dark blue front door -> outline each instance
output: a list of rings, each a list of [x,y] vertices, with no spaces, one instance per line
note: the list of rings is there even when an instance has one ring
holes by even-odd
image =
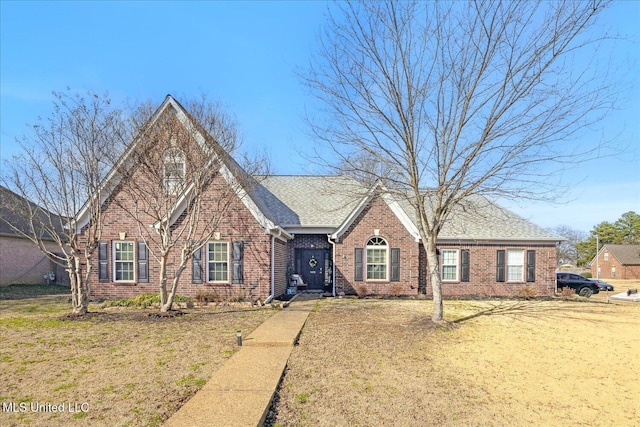
[[[325,290],[325,286],[331,286],[331,265],[328,249],[296,249],[296,273],[301,275],[304,282],[309,290]]]

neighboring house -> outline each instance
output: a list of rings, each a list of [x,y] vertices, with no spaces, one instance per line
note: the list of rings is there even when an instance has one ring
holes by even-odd
[[[284,295],[295,274],[300,276],[305,289],[333,294],[417,295],[419,290],[429,295],[433,292],[427,276],[426,258],[416,226],[415,213],[407,202],[378,184],[371,188],[364,188],[352,178],[341,176],[285,176],[260,177],[236,190],[228,215],[220,225],[214,238],[198,251],[181,277],[178,294],[193,296],[202,291],[239,294],[262,299]],[[444,295],[517,295],[525,285],[534,287],[538,295],[552,295],[555,289],[556,245],[561,238],[480,197],[474,197],[455,211],[441,233],[437,244],[440,255]],[[93,269],[92,296],[100,298],[126,297],[146,292],[158,292],[158,267],[148,255],[148,249],[140,238],[134,221],[126,216],[117,204],[132,203],[120,189],[118,174],[113,170],[103,185],[105,228]],[[211,187],[238,184],[235,174],[244,172],[230,159],[219,164],[220,171]],[[177,101],[168,95],[152,120],[174,112],[187,123],[192,119]],[[213,188],[205,199],[204,205],[216,202],[216,192]],[[83,213],[77,226],[81,229],[88,220]],[[181,221],[179,208],[170,221]],[[120,164],[128,162],[126,152]],[[121,271],[131,272],[124,279]]]
[[[605,244],[591,262],[590,265],[592,277],[598,277],[604,279],[640,279],[640,245],[620,244]]]
[[[34,243],[16,231],[13,227],[25,231],[29,229],[27,218],[8,208],[17,202],[24,204],[26,200],[4,187],[0,185],[0,286],[15,284],[41,284],[54,283],[69,284],[68,277],[65,271],[47,258]],[[57,247],[53,240],[49,243],[44,239],[49,248],[54,252]],[[48,275],[53,272],[53,276]],[[52,276],[54,280],[49,280]]]

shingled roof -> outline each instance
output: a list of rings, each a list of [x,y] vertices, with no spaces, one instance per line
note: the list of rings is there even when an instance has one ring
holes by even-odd
[[[39,221],[44,224],[49,224],[52,220],[58,233],[62,233],[62,221],[57,220],[58,217],[29,201],[3,186],[0,186],[0,235],[24,237],[22,233],[31,235],[30,223],[27,211],[28,207],[37,217],[35,223]],[[45,239],[52,239],[51,234],[44,233]],[[25,209],[25,215],[20,214],[21,209]],[[10,208],[13,205],[14,209]]]
[[[640,245],[622,244],[605,244],[601,250],[601,254],[606,249],[613,256],[623,265],[640,265]]]
[[[338,228],[367,192],[354,178],[343,176],[312,176],[290,175],[268,176],[261,181],[262,191],[257,191],[272,219],[280,226],[286,228],[306,227],[321,228]]]
[[[301,232],[305,228],[337,228],[342,226],[359,204],[370,194],[370,190],[361,185],[353,178],[342,176],[307,176],[286,175],[264,177],[259,188],[253,194],[257,204],[275,223],[291,232]],[[439,241],[562,241],[562,237],[548,231],[480,196],[474,196],[467,199],[466,204],[456,206],[439,236]],[[386,203],[396,203],[413,223],[414,228],[418,223],[414,208],[404,199],[387,195]]]
[[[519,241],[562,241],[564,238],[536,225],[529,221],[479,195],[475,195],[467,198],[464,203],[455,206],[439,234],[438,241]],[[414,208],[406,201],[399,200],[400,203],[416,224],[417,218]]]
[[[240,184],[237,189],[243,201],[267,232],[305,233],[330,234],[335,237],[353,221],[361,210],[372,198],[380,194],[408,231],[418,240],[417,217],[407,197],[399,198],[379,184],[371,188],[362,185],[352,177],[329,175],[320,176],[300,175],[249,176],[211,137],[184,108],[172,96],[168,96],[149,121],[151,125],[168,109],[172,109],[185,118],[185,124],[190,123],[196,126],[203,144],[218,148],[211,154],[219,159],[226,179]],[[562,237],[549,232],[480,196],[467,198],[466,202],[455,207],[439,236],[439,242],[448,241],[562,241]],[[119,180],[118,167],[114,167],[105,180],[101,194],[106,199]],[[178,218],[184,208],[182,201],[188,199],[181,196],[171,217]],[[88,210],[82,209],[76,226],[80,228],[88,221]],[[118,163],[125,164],[136,143],[137,136]]]

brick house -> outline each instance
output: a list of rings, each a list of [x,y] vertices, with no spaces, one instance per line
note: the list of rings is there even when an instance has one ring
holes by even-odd
[[[244,173],[231,158],[230,163],[223,162],[203,201],[205,207],[216,200],[216,195],[225,186],[234,186],[235,190],[228,213],[218,226],[215,236],[198,251],[180,279],[178,294],[192,296],[203,290],[262,299],[278,297],[293,289],[291,285],[297,281],[296,289],[314,290],[333,295],[342,294],[417,295],[420,290],[430,295],[431,288],[426,277],[426,256],[421,244],[412,208],[404,199],[379,185],[367,189],[352,178],[341,176],[302,176],[288,175],[257,177],[248,185],[237,186],[236,175]],[[453,220],[443,229],[438,244],[441,262],[444,295],[516,295],[525,285],[534,287],[538,295],[551,295],[555,289],[556,244],[563,238],[546,231],[481,197],[475,197],[453,214]],[[158,268],[150,259],[145,242],[139,238],[136,226],[117,205],[131,202],[121,193],[113,173],[106,180],[104,195],[105,228],[93,269],[92,296],[100,298],[119,298],[158,290]],[[187,118],[191,117],[176,100],[168,95],[154,117],[173,111]],[[81,229],[88,219],[81,216],[77,227]],[[180,221],[179,209],[172,220]]]
[[[640,245],[620,244],[605,244],[591,262],[590,265],[592,277],[598,277],[604,279],[640,279]]]
[[[29,229],[29,220],[8,207],[15,204],[23,205],[28,204],[34,205],[8,189],[0,185],[0,286],[15,284],[45,284],[50,283],[69,284],[68,276],[64,269],[48,259],[38,247],[30,240],[17,232],[15,228],[27,233]],[[49,239],[45,236],[42,240],[49,251],[56,252],[58,247],[53,238]],[[35,211],[41,208],[35,207]]]

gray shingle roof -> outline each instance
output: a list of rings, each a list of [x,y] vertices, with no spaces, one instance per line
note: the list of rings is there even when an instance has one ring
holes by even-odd
[[[252,196],[265,215],[282,227],[339,227],[357,206],[369,193],[369,189],[364,187],[352,178],[341,176],[307,176],[286,175],[263,178],[261,185],[252,192]],[[439,240],[447,240],[554,241],[561,241],[563,238],[540,227],[480,196],[473,196],[462,206],[456,206],[440,233]],[[417,225],[416,214],[407,200],[394,197],[413,222]]]
[[[602,249],[603,251],[606,247],[610,253],[623,265],[640,265],[640,245],[620,244],[606,244]]]
[[[10,190],[0,185],[0,234],[23,236],[8,224],[9,223],[26,234],[31,235],[29,212],[28,206],[34,213],[34,224],[44,224],[48,226],[43,231],[44,239],[50,239],[51,235],[47,231],[54,228],[58,233],[63,234],[62,223],[64,222],[55,215],[27,200]]]
[[[252,196],[265,215],[269,216],[274,222],[283,227],[303,226],[308,227],[337,227],[343,222],[365,195],[367,190],[361,186],[352,178],[341,176],[319,176],[282,175],[263,178],[260,186],[254,190]]]
[[[439,235],[439,240],[463,240],[484,241],[488,240],[511,241],[562,241],[564,238],[536,225],[506,209],[488,200],[482,196],[476,195],[468,198],[464,204],[455,206]],[[407,201],[398,201],[415,223],[417,223],[417,217],[413,208]]]

